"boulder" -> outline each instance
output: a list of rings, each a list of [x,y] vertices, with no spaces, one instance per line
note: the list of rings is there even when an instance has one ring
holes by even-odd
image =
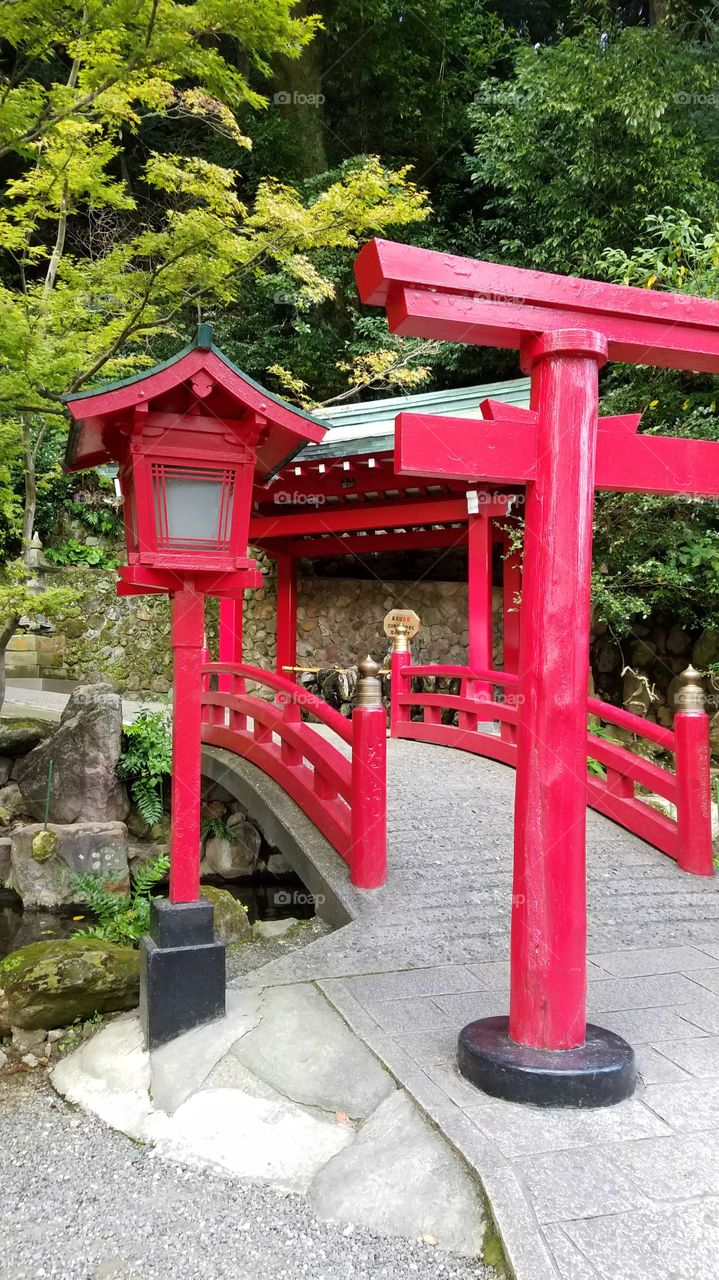
[[[200,892],[202,897],[213,905],[214,913],[214,930],[218,941],[229,946],[252,940],[252,931],[248,918],[247,909],[226,890],[210,886],[202,886]]]
[[[653,642],[649,640],[639,639],[632,646],[630,652],[630,661],[633,666],[646,667],[650,665],[656,656],[657,652],[657,645]]]
[[[0,825],[7,825],[15,819],[30,812],[27,805],[16,782],[10,782],[0,788]]]
[[[21,896],[25,908],[54,907],[84,903],[86,898],[73,887],[76,875],[91,873],[97,875],[110,890],[124,894],[129,891],[129,876],[127,830],[122,822],[88,822],[69,825],[49,824],[48,831],[57,838],[49,857],[36,838],[43,834],[43,825],[35,824],[17,828],[12,832],[10,886]]]
[[[13,771],[29,813],[38,818],[44,817],[50,761],[53,767],[50,797],[49,820],[56,823],[124,820],[129,807],[126,791],[116,774],[121,747],[122,721],[122,705],[120,697],[106,684],[78,686],[73,692],[64,711],[58,728],[51,738],[35,747]]]
[[[0,756],[0,785],[3,785],[8,782],[14,762],[13,758],[9,756]]]
[[[691,660],[694,667],[701,671],[719,659],[719,630],[710,628],[703,631],[693,646]]]
[[[1,720],[0,725],[0,756],[16,758],[25,755],[48,737],[51,732],[52,726],[46,722],[29,720]]]
[[[293,867],[282,853],[274,852],[268,856],[267,863],[267,869],[272,875],[279,876],[287,875],[293,872]]]
[[[666,647],[669,652],[675,655],[684,655],[691,646],[691,636],[680,626],[676,624],[671,627],[667,636]]]
[[[252,874],[257,865],[261,843],[261,837],[257,829],[247,822],[242,820],[231,828],[234,838],[230,840],[220,837],[213,837],[206,842],[204,853],[204,863],[207,873],[217,875],[224,879],[229,880]]]
[[[10,954],[0,965],[0,1034],[7,1034],[10,1027],[29,1028],[58,1028],[95,1014],[135,1008],[139,995],[139,953],[133,949],[90,938],[57,940],[36,943]]]
[[[252,928],[253,938],[263,941],[274,941],[287,937],[301,921],[294,917],[286,917],[285,918],[257,921]]]
[[[11,865],[11,841],[10,837],[0,837],[0,884],[5,885],[10,877]]]

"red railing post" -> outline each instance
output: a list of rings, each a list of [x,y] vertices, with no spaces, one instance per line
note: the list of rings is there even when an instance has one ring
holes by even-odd
[[[410,691],[411,681],[405,674],[405,669],[411,665],[411,655],[408,628],[404,623],[398,623],[394,637],[391,659],[390,692],[390,736],[398,737],[398,725],[411,719],[411,707],[401,706],[399,702],[400,695]]]
[[[712,840],[709,720],[704,708],[704,694],[699,673],[690,665],[679,677],[681,687],[675,699],[676,711],[674,722],[675,746],[675,770],[677,790],[677,861],[681,869],[692,874],[710,876],[714,874]]]
[[[352,787],[350,876],[352,884],[363,889],[377,888],[385,884],[387,871],[386,738],[387,723],[386,711],[382,703],[381,685],[377,675],[380,666],[369,656],[358,664],[360,678],[357,683],[352,720]]]

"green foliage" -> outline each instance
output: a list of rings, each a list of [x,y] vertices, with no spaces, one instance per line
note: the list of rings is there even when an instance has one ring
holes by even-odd
[[[72,615],[78,601],[78,592],[71,586],[50,586],[38,592],[30,588],[31,574],[21,562],[15,561],[0,567],[0,633],[6,625],[13,629],[21,615],[32,618],[42,615],[60,625]]]
[[[217,838],[225,840],[231,843],[237,842],[238,837],[235,831],[226,824],[220,816],[203,816],[201,820],[201,841],[203,845],[211,838]]]
[[[170,775],[172,765],[171,742],[171,724],[169,711],[142,709],[133,723],[123,729],[123,747],[117,767],[118,776],[129,783],[132,797],[142,817],[151,825],[160,821],[163,815],[163,779]]]
[[[92,567],[115,568],[119,561],[100,546],[89,546],[74,538],[71,538],[57,547],[48,549],[46,553],[48,561],[61,566],[73,566],[84,565]]]
[[[114,943],[135,946],[141,937],[148,932],[153,889],[168,875],[170,862],[168,854],[163,853],[143,863],[134,876],[129,896],[108,891],[104,884],[98,877],[88,874],[75,877],[73,887],[84,896],[90,909],[97,917],[97,923],[73,933],[74,938],[93,937]]]
[[[579,35],[542,47],[520,47],[511,80],[486,80],[470,113],[475,135],[475,151],[470,170],[478,191],[489,195],[495,216],[489,228],[494,250],[518,262],[552,270],[589,273],[607,247],[631,249],[648,213],[658,213],[665,206],[687,209],[696,218],[710,217],[716,207],[719,136],[715,126],[716,108],[707,109],[707,97],[717,92],[716,35],[709,24],[706,39],[690,40],[664,25],[648,28],[587,23]]]
[[[355,250],[367,236],[427,218],[428,205],[403,166],[392,168],[369,155],[347,163],[339,177],[306,196],[288,182],[266,175],[241,189],[240,164],[251,144],[245,127],[268,100],[250,81],[270,78],[275,59],[297,60],[320,25],[317,15],[295,16],[295,0],[194,0],[112,0],[92,5],[72,0],[57,10],[29,0],[16,0],[0,14],[5,80],[0,100],[0,157],[7,156],[10,174],[0,205],[0,416],[11,428],[0,474],[0,523],[18,521],[17,487],[25,482],[26,540],[34,525],[35,473],[57,480],[57,461],[67,430],[61,394],[146,367],[188,335],[201,305],[231,306],[245,283],[274,276],[313,305],[333,296],[333,283],[317,264],[318,251]]]

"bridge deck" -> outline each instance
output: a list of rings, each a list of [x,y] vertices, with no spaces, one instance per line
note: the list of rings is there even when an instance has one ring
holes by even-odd
[[[636,1045],[642,1079],[635,1099],[601,1112],[541,1111],[489,1099],[460,1079],[453,1064],[457,1030],[469,1019],[508,1012],[508,931],[511,872],[513,770],[493,762],[439,747],[397,741],[389,743],[389,885],[366,895],[354,894],[346,883],[346,870],[335,856],[336,883],[354,919],[342,929],[238,982],[315,981],[481,1174],[518,1278],[578,1280],[664,1280],[691,1272],[693,1280],[715,1279],[719,1232],[719,882],[686,875],[669,859],[606,819],[588,814],[590,944],[589,1015]]]

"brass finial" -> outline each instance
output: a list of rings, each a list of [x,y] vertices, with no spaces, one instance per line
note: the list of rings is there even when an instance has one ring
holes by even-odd
[[[378,676],[381,666],[368,655],[356,665],[358,665],[359,678],[356,685],[354,703],[355,707],[364,706],[382,706],[382,698],[381,683]]]
[[[691,713],[704,712],[704,691],[701,673],[696,670],[691,663],[678,677],[679,686],[674,699],[676,712]]]
[[[410,634],[409,629],[405,623],[399,622],[396,627],[393,639],[393,650],[397,652],[405,652],[409,650],[409,640]]]

